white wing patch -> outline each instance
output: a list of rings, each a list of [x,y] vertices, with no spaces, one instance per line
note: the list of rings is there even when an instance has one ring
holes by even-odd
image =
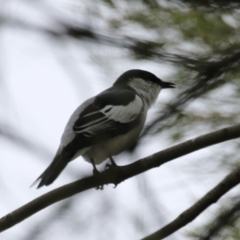
[[[143,102],[141,98],[137,95],[136,94],[134,101],[130,102],[128,105],[124,106],[116,106],[108,105],[103,108],[100,112],[102,112],[107,118],[118,122],[125,123],[131,122],[142,110],[143,108]]]

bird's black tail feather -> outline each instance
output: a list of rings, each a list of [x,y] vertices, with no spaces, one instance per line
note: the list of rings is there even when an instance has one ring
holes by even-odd
[[[40,181],[37,187],[38,188],[39,188],[45,185],[46,186],[50,185],[59,175],[69,162],[69,156],[67,157],[59,155],[57,155],[49,166],[37,179],[31,186],[35,185],[40,179]]]

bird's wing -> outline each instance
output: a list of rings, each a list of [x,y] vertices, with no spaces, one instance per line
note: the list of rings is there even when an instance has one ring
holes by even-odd
[[[81,147],[87,147],[101,142],[109,139],[118,135],[126,133],[139,123],[141,114],[143,110],[143,102],[141,98],[133,91],[128,89],[120,90],[114,88],[105,91],[102,93],[96,96],[95,100],[84,109],[79,115],[73,126],[73,129],[76,134],[76,138]]]

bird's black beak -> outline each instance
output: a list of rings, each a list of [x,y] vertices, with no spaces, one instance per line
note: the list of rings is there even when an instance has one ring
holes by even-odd
[[[161,88],[175,88],[175,83],[167,82],[165,82],[161,81],[161,85],[160,83]]]

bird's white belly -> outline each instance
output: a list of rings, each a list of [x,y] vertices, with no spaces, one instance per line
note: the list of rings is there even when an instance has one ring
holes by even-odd
[[[144,124],[145,123],[146,115],[144,115],[140,124],[131,131],[126,134],[123,134],[103,142],[95,145],[91,147],[82,155],[83,157],[86,161],[91,163],[92,158],[95,164],[99,164],[110,157],[111,156],[117,155],[125,150],[133,144],[137,139],[139,135],[140,134]]]

